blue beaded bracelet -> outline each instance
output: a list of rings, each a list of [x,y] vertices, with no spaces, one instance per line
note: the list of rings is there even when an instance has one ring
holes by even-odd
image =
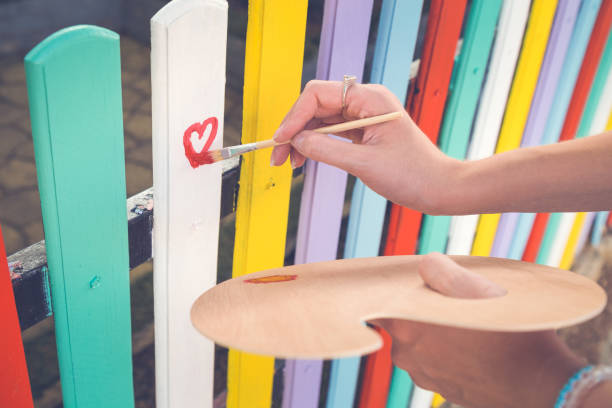
[[[592,370],[595,366],[590,365],[581,369],[574,374],[566,383],[561,390],[554,406],[554,408],[564,408],[567,398],[568,394],[572,391],[576,382],[586,373]]]

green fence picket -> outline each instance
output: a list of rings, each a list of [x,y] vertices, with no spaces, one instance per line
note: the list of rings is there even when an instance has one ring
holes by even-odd
[[[35,47],[25,58],[29,101],[50,278],[64,407],[134,407],[131,344],[126,197],[122,113],[119,37],[115,32],[93,26],[75,26],[56,32]]]

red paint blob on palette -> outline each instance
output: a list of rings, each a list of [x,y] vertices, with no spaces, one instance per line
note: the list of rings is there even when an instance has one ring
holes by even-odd
[[[271,275],[267,276],[258,278],[248,279],[243,282],[247,283],[264,284],[270,283],[274,283],[290,281],[297,279],[297,275]]]
[[[185,130],[183,137],[183,143],[185,151],[185,155],[193,168],[196,168],[201,165],[213,163],[212,158],[208,151],[216,136],[218,127],[218,119],[215,117],[209,117],[201,123],[194,123]],[[194,142],[199,145],[203,141],[205,132],[210,125],[210,131],[207,139],[204,143],[198,153],[194,146]]]

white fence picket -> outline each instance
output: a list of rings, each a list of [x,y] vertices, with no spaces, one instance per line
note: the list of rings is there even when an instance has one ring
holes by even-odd
[[[223,0],[175,0],[163,7],[151,20],[151,50],[153,137],[153,168],[155,197],[154,262],[156,382],[157,407],[211,407],[213,402],[214,344],[201,336],[190,323],[190,311],[193,301],[216,282],[222,168],[220,163],[198,166],[197,161],[205,148],[215,149],[223,146],[223,128],[227,25],[227,2]]]

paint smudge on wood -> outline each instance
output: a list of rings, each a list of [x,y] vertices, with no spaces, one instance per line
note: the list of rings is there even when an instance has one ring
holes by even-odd
[[[271,275],[263,277],[244,280],[244,282],[247,283],[262,284],[283,282],[290,281],[297,279],[297,275]]]

